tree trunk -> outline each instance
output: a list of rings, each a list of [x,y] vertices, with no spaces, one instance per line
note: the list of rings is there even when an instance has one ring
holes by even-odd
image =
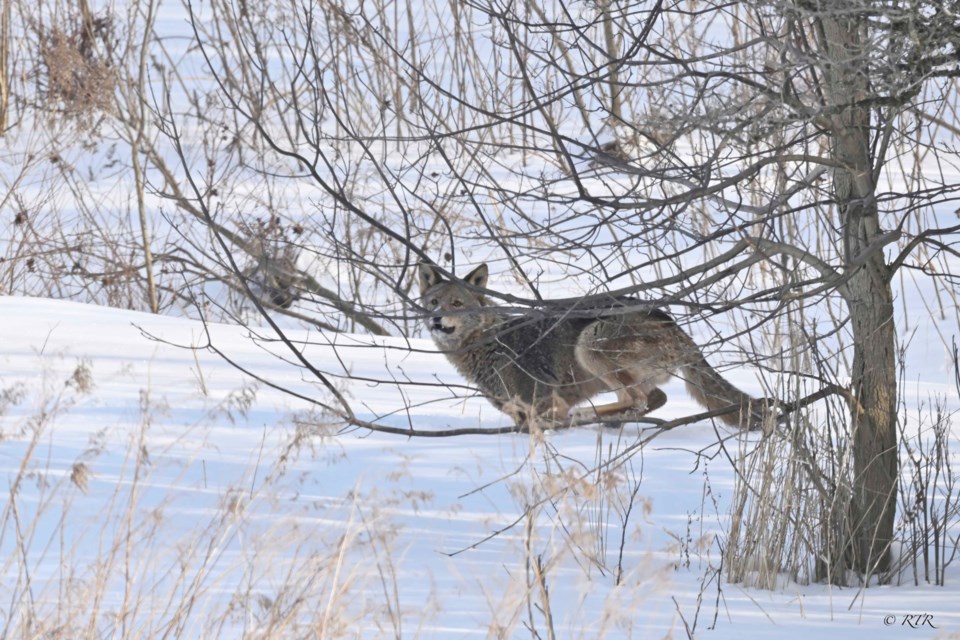
[[[868,43],[866,18],[853,12],[839,11],[821,19],[821,49],[826,61],[824,72],[834,159],[842,166],[834,171],[834,191],[841,218],[845,271],[849,278],[842,291],[849,309],[854,345],[852,387],[856,405],[850,408],[855,477],[850,508],[850,568],[866,577],[885,574],[889,568],[889,546],[894,532],[898,466],[896,424],[897,391],[896,364],[896,337],[889,267],[876,241],[881,234],[876,200],[869,110],[861,104],[869,89],[864,68]]]
[[[889,546],[893,536],[895,521],[898,467],[896,421],[897,384],[895,366],[895,332],[891,289],[881,251],[877,253],[878,257],[859,269],[851,280],[848,300],[855,344],[852,375],[853,393],[860,406],[852,408],[853,450],[855,476],[851,509],[854,562],[852,568],[864,575],[878,574],[883,576],[889,568]]]

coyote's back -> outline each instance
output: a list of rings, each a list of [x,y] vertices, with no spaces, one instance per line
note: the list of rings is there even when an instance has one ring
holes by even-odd
[[[667,397],[659,387],[675,374],[682,378],[693,398],[712,412],[734,405],[738,410],[720,416],[726,423],[747,428],[759,427],[762,417],[760,404],[731,384],[709,365],[696,345],[665,312],[651,308],[635,308],[632,301],[618,301],[607,307],[592,309],[567,309],[562,313],[527,312],[513,316],[490,306],[484,292],[488,277],[487,265],[479,266],[462,279],[445,277],[435,266],[423,262],[419,267],[420,301],[430,314],[425,320],[435,342],[464,377],[477,386],[489,401],[521,424],[536,420],[552,422],[566,418],[571,408],[607,391],[616,393],[616,402],[580,407],[573,413],[580,419],[632,411],[643,414],[663,406]]]

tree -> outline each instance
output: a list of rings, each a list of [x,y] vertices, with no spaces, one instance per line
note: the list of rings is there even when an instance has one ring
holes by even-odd
[[[534,310],[567,305],[580,296],[633,296],[668,305],[718,361],[752,364],[790,419],[778,434],[802,457],[824,524],[809,543],[821,579],[840,582],[888,575],[896,516],[898,427],[902,427],[908,304],[911,279],[929,279],[938,298],[923,302],[956,322],[956,258],[957,138],[958,14],[956,2],[933,0],[588,1],[428,3],[319,1],[276,6],[217,0],[204,5],[187,2],[197,47],[178,48],[157,26],[155,2],[137,5],[127,15],[59,0],[37,4],[4,2],[0,14],[0,126],[5,144],[1,292],[52,295],[162,312],[202,313],[205,318],[247,320],[251,309],[273,322],[278,314],[327,330],[416,336],[421,317],[411,288],[415,261],[432,258],[451,268],[464,261],[491,259],[514,284],[501,303]],[[396,428],[358,418],[327,375],[290,343],[286,345],[330,393],[329,409],[347,423],[373,429]],[[561,280],[565,301],[549,291]]]
[[[786,436],[807,453],[828,521],[818,551],[821,579],[845,583],[852,570],[865,581],[888,574],[896,513],[899,343],[894,285],[905,273],[930,275],[941,289],[956,294],[949,239],[960,227],[947,223],[944,209],[960,188],[945,176],[956,162],[948,144],[959,132],[940,115],[954,107],[960,25],[950,2],[889,0],[708,2],[557,2],[549,3],[479,3],[435,6],[399,19],[382,3],[345,5],[330,1],[287,8],[282,18],[215,1],[209,15],[193,16],[195,33],[225,106],[222,125],[259,152],[243,165],[257,173],[316,187],[319,232],[297,243],[298,251],[345,266],[348,285],[329,299],[356,300],[349,310],[404,332],[414,327],[418,312],[409,295],[413,264],[420,258],[490,250],[519,283],[507,305],[542,307],[571,301],[546,301],[540,285],[561,273],[582,283],[584,294],[643,295],[688,311],[699,323],[716,316],[735,331],[712,330],[710,345],[748,353],[789,410],[805,406],[804,389],[820,400],[829,393],[845,402],[846,417],[830,401],[793,417]],[[221,224],[203,186],[192,193],[212,230]],[[210,153],[208,166],[228,166],[234,159]],[[339,415],[361,425],[345,403]],[[386,289],[406,305],[382,301]]]

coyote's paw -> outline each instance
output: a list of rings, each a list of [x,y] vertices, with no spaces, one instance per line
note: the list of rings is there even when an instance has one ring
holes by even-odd
[[[500,410],[512,418],[517,426],[527,429],[548,430],[570,426],[569,405],[558,396],[554,396],[547,401],[534,404],[515,398],[508,400],[499,406]]]

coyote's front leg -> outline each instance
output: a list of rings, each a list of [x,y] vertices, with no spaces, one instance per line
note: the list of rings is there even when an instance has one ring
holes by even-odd
[[[561,397],[557,393],[553,392],[548,400],[527,402],[515,397],[502,404],[499,408],[511,418],[517,426],[529,428],[536,427],[543,429],[547,429],[558,426],[567,421],[571,406]]]

